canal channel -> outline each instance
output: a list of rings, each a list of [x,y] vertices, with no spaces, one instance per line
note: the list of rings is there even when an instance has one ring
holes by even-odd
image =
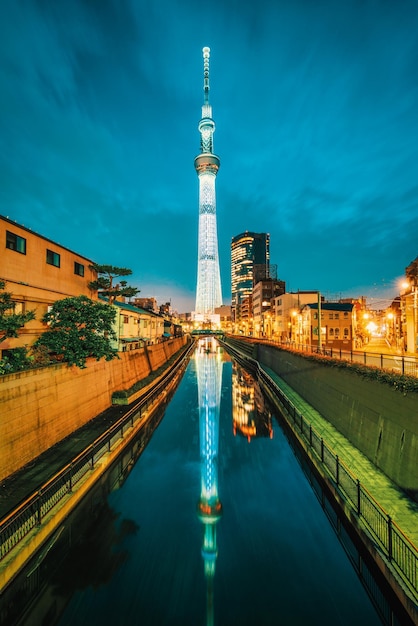
[[[72,517],[36,568],[25,575],[39,591],[24,616],[13,622],[22,626],[36,624],[70,625],[217,626],[277,625],[366,626],[403,623],[376,580],[362,580],[352,561],[358,562],[357,550],[347,536],[342,543],[306,476],[277,413],[271,408],[254,378],[239,366],[213,338],[201,339],[169,406],[155,415],[130,456],[132,463],[115,466]]]

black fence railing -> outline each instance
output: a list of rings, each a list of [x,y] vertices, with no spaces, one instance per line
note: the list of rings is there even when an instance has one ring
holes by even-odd
[[[374,539],[379,545],[382,552],[401,576],[418,599],[418,550],[414,545],[350,470],[328,446],[312,425],[297,409],[271,377],[257,363],[258,377],[270,391],[279,398],[281,405],[286,409],[286,416],[299,437],[311,451],[322,466],[333,483],[336,490],[357,516],[366,524]]]
[[[148,392],[143,396],[139,402],[87,448],[57,473],[45,484],[5,517],[0,523],[0,562],[26,536],[36,527],[40,526],[47,515],[66,497],[72,492],[74,488],[95,466],[99,459],[113,447],[137,421],[142,419],[144,415],[167,387],[168,383],[184,370],[188,362],[187,358],[195,348],[193,341],[187,349],[173,364],[168,373]]]
[[[347,350],[331,348],[321,348],[319,349],[317,345],[305,344],[294,342],[279,342],[271,341],[269,343],[301,352],[321,354],[333,358],[375,367],[392,371],[403,375],[418,376],[418,361],[415,356],[396,354],[375,353],[371,352],[354,350]]]

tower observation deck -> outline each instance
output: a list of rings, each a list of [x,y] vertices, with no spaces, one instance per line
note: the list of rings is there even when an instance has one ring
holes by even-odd
[[[222,298],[217,235],[215,182],[221,159],[213,151],[213,136],[215,129],[215,124],[212,118],[212,108],[209,102],[209,65],[210,49],[206,46],[203,50],[204,70],[204,102],[202,108],[202,117],[198,126],[201,137],[200,145],[201,151],[194,161],[194,165],[199,179],[199,219],[198,252],[197,287],[196,295],[195,318],[199,318],[203,321],[210,321],[214,316],[215,308],[222,305]]]

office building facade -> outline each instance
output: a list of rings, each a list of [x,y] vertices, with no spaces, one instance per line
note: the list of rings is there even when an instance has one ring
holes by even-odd
[[[252,297],[253,289],[255,282],[270,277],[270,237],[268,233],[256,233],[247,231],[232,238],[231,245],[231,312],[233,321],[239,321],[241,316],[241,307],[244,301]]]

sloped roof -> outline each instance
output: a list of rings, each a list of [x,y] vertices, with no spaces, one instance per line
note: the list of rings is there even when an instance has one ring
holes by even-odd
[[[163,317],[156,313],[139,307],[129,303],[114,300],[112,304],[118,308],[128,311],[145,314],[152,316]],[[99,300],[106,302],[108,302],[108,298],[103,296],[99,296]]]

